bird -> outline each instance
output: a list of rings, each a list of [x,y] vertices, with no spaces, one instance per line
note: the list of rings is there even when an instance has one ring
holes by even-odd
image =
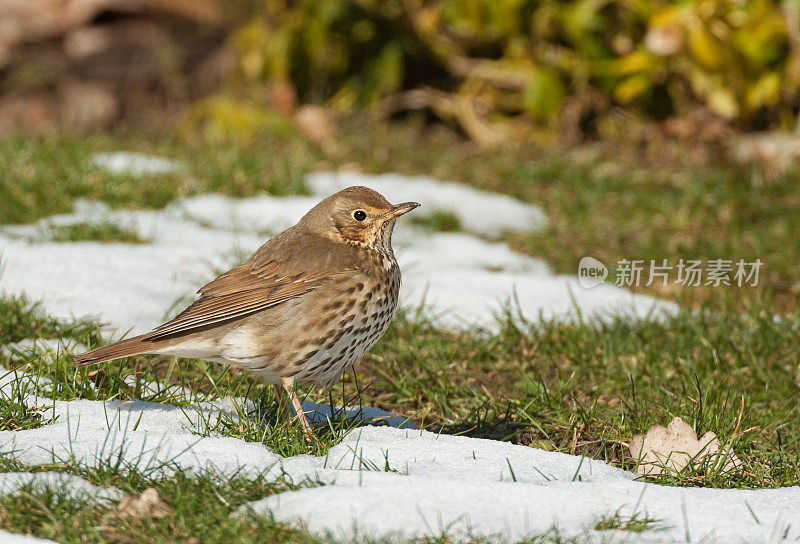
[[[295,383],[313,383],[330,389],[347,369],[376,343],[385,332],[397,307],[401,273],[390,242],[397,218],[421,206],[416,201],[392,205],[379,193],[362,185],[343,189],[318,203],[295,224],[270,239],[241,264],[225,272],[198,290],[199,297],[175,317],[146,333],[93,349],[74,357],[74,365],[85,366],[141,354],[154,354],[200,359],[236,366],[273,386],[281,407],[286,392],[307,438],[313,433],[294,389]]]

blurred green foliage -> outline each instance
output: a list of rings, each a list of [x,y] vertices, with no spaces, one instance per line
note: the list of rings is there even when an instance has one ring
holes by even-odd
[[[429,109],[440,117],[455,121],[477,142],[491,144],[531,127],[553,128],[568,123],[602,122],[617,106],[631,107],[650,119],[685,114],[700,105],[746,129],[774,127],[793,128],[800,105],[800,31],[798,0],[683,0],[427,0],[263,0],[254,5],[254,13],[230,38],[238,60],[233,85],[240,89],[261,89],[269,82],[289,83],[304,102],[322,102],[339,111],[368,106],[385,115],[407,109]]]

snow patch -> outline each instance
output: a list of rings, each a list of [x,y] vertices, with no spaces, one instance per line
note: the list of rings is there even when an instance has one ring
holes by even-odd
[[[211,229],[245,233],[277,233],[296,223],[300,218],[321,200],[322,198],[298,196],[274,197],[265,195],[241,199],[237,199],[217,194],[208,194],[184,199],[172,204],[171,208],[176,215]]]
[[[615,535],[593,529],[599,519],[617,514],[624,518],[638,514],[655,520],[654,528],[628,538],[641,542],[767,542],[792,541],[800,537],[796,522],[800,517],[800,487],[771,490],[726,490],[668,487],[642,483],[625,478],[587,481],[553,480],[544,484],[443,478],[421,478],[382,473],[366,473],[359,480],[286,492],[253,502],[241,509],[272,516],[276,520],[295,524],[314,533],[348,541],[355,537],[406,539],[449,535],[455,539],[486,538],[501,542],[515,542],[555,531],[564,538],[580,538],[595,542],[627,540],[623,533]]]
[[[36,405],[43,394],[50,394],[52,391],[52,382],[48,377],[30,374],[20,370],[8,370],[0,364],[0,402],[9,402],[19,400],[20,395],[27,406],[32,407]]]
[[[0,530],[0,541],[4,544],[58,544],[57,542],[52,540],[39,538],[34,536],[12,533],[4,530]]]
[[[312,485],[249,503],[237,511],[267,515],[321,534],[348,541],[355,536],[400,539],[448,534],[455,538],[484,537],[502,541],[516,541],[556,529],[562,536],[599,541],[609,536],[593,528],[603,516],[646,516],[655,520],[657,528],[641,533],[641,541],[675,542],[726,541],[769,542],[800,539],[800,486],[769,490],[729,490],[669,487],[635,481],[634,474],[609,466],[605,462],[490,440],[434,434],[426,431],[367,426],[352,431],[324,456],[299,455],[285,459],[261,444],[218,435],[200,436],[204,423],[233,408],[228,402],[204,403],[193,409],[135,401],[123,403],[79,400],[55,403],[56,421],[37,429],[0,432],[0,451],[13,451],[13,457],[27,465],[70,459],[87,467],[120,462],[123,472],[134,468],[154,477],[182,468],[191,471],[210,470],[226,476],[264,477]]]
[[[8,472],[0,474],[0,495],[9,495],[17,492],[24,487],[30,487],[38,491],[52,490],[70,499],[83,500],[92,500],[100,502],[106,502],[117,501],[123,497],[124,493],[115,487],[103,487],[95,486],[79,476],[57,472]]]
[[[148,475],[171,474],[177,466],[190,470],[213,470],[222,474],[231,475],[248,460],[259,460],[254,470],[263,471],[269,468],[278,460],[278,456],[261,444],[244,442],[233,438],[199,436],[207,423],[213,425],[222,411],[233,412],[230,403],[207,403],[190,408],[139,401],[126,402],[77,400],[73,401],[55,401],[47,417],[55,422],[37,428],[21,431],[0,431],[0,451],[26,465],[71,461],[82,466],[96,468],[108,462],[122,461],[122,470],[135,470]]]
[[[112,174],[125,174],[137,177],[142,177],[150,175],[175,173],[183,170],[183,167],[178,161],[131,152],[115,152],[113,153],[101,153],[90,155],[90,161],[92,165],[103,169]]]
[[[170,474],[177,468],[193,471],[211,471],[230,477],[236,474],[255,476],[281,465],[284,460],[264,445],[223,436],[213,430],[221,418],[237,421],[240,416],[253,409],[252,403],[238,398],[211,402],[199,402],[187,407],[139,401],[52,401],[42,409],[49,424],[23,431],[0,431],[0,451],[24,464],[31,465],[70,461],[86,467],[98,468],[110,460],[122,460],[123,471],[136,470],[150,476]],[[377,408],[347,409],[351,419],[370,420],[383,425],[409,425],[404,418]],[[330,412],[329,407],[306,401],[302,406],[316,421],[324,421],[324,415]]]
[[[158,477],[181,469],[244,476],[326,484],[282,493],[246,505],[239,512],[251,511],[347,540],[354,536],[405,538],[424,536],[484,537],[508,541],[557,530],[564,537],[670,542],[729,541],[766,542],[800,539],[800,487],[766,490],[726,490],[669,487],[637,482],[634,475],[599,461],[499,442],[388,427],[363,427],[351,432],[325,455],[283,458],[264,445],[224,436],[214,431],[220,418],[237,418],[252,406],[239,398],[182,407],[138,401],[49,401],[43,409],[46,425],[21,431],[0,431],[0,451],[26,465],[68,460],[87,467],[112,465]],[[264,233],[285,229],[317,202],[318,197],[232,199],[208,194],[179,202],[162,211],[112,211],[102,206],[85,206],[55,221],[79,221],[98,216],[132,226],[152,243],[136,245],[89,242],[41,243],[0,234],[5,271],[0,276],[0,291],[43,301],[42,310],[67,319],[94,313],[120,333],[133,326],[133,333],[149,330],[174,311],[173,302],[247,255],[264,242]],[[542,261],[514,253],[506,244],[488,242],[464,233],[427,233],[406,223],[397,228],[395,245],[404,275],[402,305],[413,309],[422,304],[436,324],[456,328],[475,325],[495,328],[494,314],[510,302],[513,311],[532,319],[539,316],[567,319],[603,320],[614,314],[642,318],[675,311],[677,306],[604,284],[591,290],[580,288],[575,277],[554,275]],[[424,178],[319,174],[309,177],[311,190],[325,195],[346,184],[372,185],[393,201],[413,200],[457,214],[468,231],[491,236],[510,229],[533,229],[545,225],[541,210],[507,198]],[[94,156],[95,165],[134,175],[175,172],[179,164],[130,154]],[[0,475],[0,490],[32,482],[65,484],[71,493],[83,490],[99,500],[117,500],[118,490],[97,488],[75,476]],[[661,528],[634,535],[600,533],[592,528],[600,518],[618,513],[622,516],[647,515]],[[3,372],[0,383],[3,395],[35,377]],[[403,426],[402,417],[369,409],[361,416],[376,417],[393,426]],[[44,542],[38,539],[0,533],[3,542]],[[330,409],[304,402],[317,419]],[[28,346],[42,353],[49,344]],[[39,399],[26,395],[25,402],[34,404]]]
[[[45,356],[52,360],[59,355],[66,353],[70,354],[79,353],[86,351],[87,347],[73,338],[53,339],[36,338],[34,339],[24,339],[18,342],[10,343],[0,347],[0,356],[6,356],[14,358],[30,358],[36,356]]]

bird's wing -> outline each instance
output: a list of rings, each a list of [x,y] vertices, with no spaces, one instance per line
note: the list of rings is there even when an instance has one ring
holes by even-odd
[[[282,259],[286,256],[286,250],[264,246],[246,262],[223,274],[199,290],[200,297],[172,320],[161,325],[142,337],[148,340],[155,340],[191,332],[248,315],[280,304],[317,288],[329,278],[353,267],[351,259],[335,259],[337,266],[326,266],[331,261],[324,243],[319,247],[309,247],[301,241],[295,243],[299,258]],[[271,253],[282,260],[270,259]]]

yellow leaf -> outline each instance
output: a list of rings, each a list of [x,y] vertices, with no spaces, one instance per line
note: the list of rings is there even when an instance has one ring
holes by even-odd
[[[651,28],[661,26],[680,25],[683,19],[684,9],[677,5],[668,5],[654,13],[650,18],[647,25]]]
[[[553,71],[549,69],[540,67],[536,69],[524,93],[523,101],[526,110],[539,117],[548,117],[557,113],[560,109],[565,91],[563,84],[557,74]]]
[[[238,140],[246,140],[252,138],[261,131],[269,131],[275,134],[288,133],[294,129],[289,121],[283,117],[267,110],[260,105],[230,98],[221,96],[210,97],[194,103],[189,109],[183,119],[178,131],[179,136],[185,139],[189,139],[201,133],[207,141],[217,141],[229,139]]]
[[[637,51],[613,60],[609,67],[609,75],[626,75],[649,71],[655,66],[655,60],[651,54],[645,51]]]
[[[693,57],[700,65],[709,70],[716,71],[721,70],[724,66],[724,58],[722,53],[722,49],[719,45],[704,28],[700,27],[690,30],[688,38],[688,45]]]
[[[732,119],[739,115],[739,107],[735,97],[729,88],[718,87],[711,90],[707,96],[707,104],[710,109],[721,116]]]
[[[775,72],[771,72],[764,75],[755,83],[748,88],[745,100],[745,105],[748,111],[753,111],[763,106],[775,106],[780,101],[781,79],[779,74]]]
[[[613,93],[616,100],[623,104],[629,103],[651,88],[652,81],[646,74],[640,74],[626,78],[615,87]]]

